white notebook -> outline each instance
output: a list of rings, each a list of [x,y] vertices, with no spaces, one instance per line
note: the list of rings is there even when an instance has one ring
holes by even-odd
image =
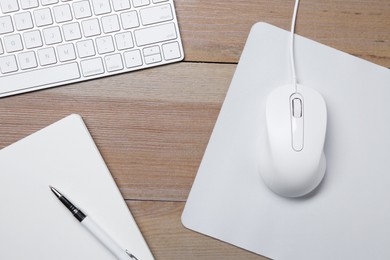
[[[252,29],[230,87],[201,164],[182,217],[183,223],[186,227],[276,260],[390,259],[390,70],[302,37],[296,36],[296,57],[298,78],[302,84],[316,88],[323,96],[328,106],[328,125],[325,149],[327,164],[326,176],[316,193],[309,198],[294,200],[284,199],[274,194],[265,186],[260,177],[257,156],[258,148],[265,143],[264,132],[265,102],[267,95],[277,87],[291,82],[289,51],[289,32],[265,23],[257,23]]]
[[[122,248],[127,249],[141,260],[147,260],[154,259],[97,148],[80,116],[76,115],[71,115],[25,138],[10,146],[0,150],[0,259],[24,260],[29,259],[52,260],[83,260],[87,259],[102,260],[112,260],[116,258],[102,245],[82,226],[50,191],[49,185],[54,186],[78,206],[109,234]]]

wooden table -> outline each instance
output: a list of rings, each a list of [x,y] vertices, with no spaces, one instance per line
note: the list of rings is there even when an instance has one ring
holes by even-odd
[[[152,251],[157,259],[266,259],[259,256],[185,229],[181,224],[180,217],[195,176],[251,26],[258,21],[264,21],[289,30],[294,0],[218,0],[214,1],[198,0],[175,0],[186,56],[185,61],[177,64],[46,90],[0,99],[0,149],[72,113],[78,113],[83,117]],[[390,67],[390,0],[303,0],[300,7],[296,33],[383,66]]]

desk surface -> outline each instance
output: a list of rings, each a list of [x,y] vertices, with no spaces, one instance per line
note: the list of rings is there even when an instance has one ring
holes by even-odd
[[[253,0],[237,1],[175,0],[186,55],[185,62],[112,77],[0,99],[0,149],[72,113],[78,113],[83,117],[152,251],[157,259],[260,259],[266,259],[251,253],[185,229],[180,222],[180,217],[189,192],[251,26],[258,21],[264,21],[289,30],[294,0]],[[297,24],[297,33],[304,36],[383,66],[390,67],[390,2],[386,0],[309,0],[301,2]]]

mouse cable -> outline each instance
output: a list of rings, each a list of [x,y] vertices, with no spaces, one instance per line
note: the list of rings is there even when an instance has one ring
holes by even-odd
[[[295,36],[294,38],[296,24],[296,20],[297,16],[298,8],[300,0],[296,0],[294,10],[291,27],[290,44],[290,51],[291,65],[291,69],[292,73],[293,83],[295,87],[295,92],[297,92],[297,86],[298,82],[296,72],[295,64],[294,45],[295,41],[294,43]]]

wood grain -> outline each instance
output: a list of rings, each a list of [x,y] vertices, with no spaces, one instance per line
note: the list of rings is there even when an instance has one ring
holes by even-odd
[[[172,65],[57,88],[7,98],[0,101],[0,148],[5,146],[72,113],[78,113],[83,117],[97,145],[123,194],[126,199],[184,201],[187,197],[198,167],[202,157],[234,71],[236,65],[185,63]]]
[[[128,205],[132,212],[150,248],[157,259],[168,259],[173,260],[194,259],[211,260],[218,259],[231,260],[242,259],[249,260],[253,259],[262,260],[268,259],[249,252],[189,230],[182,226],[180,219],[184,206],[184,202],[139,202],[129,201]]]
[[[255,23],[261,21],[267,22],[285,29],[289,31],[294,0],[248,0],[242,1],[232,0],[218,1],[196,0],[175,0],[179,22],[184,43],[187,61],[201,61],[237,63],[251,27]],[[344,0],[340,1],[332,0],[307,0],[301,1],[297,23],[297,33],[303,36],[386,67],[390,67],[390,0]]]

